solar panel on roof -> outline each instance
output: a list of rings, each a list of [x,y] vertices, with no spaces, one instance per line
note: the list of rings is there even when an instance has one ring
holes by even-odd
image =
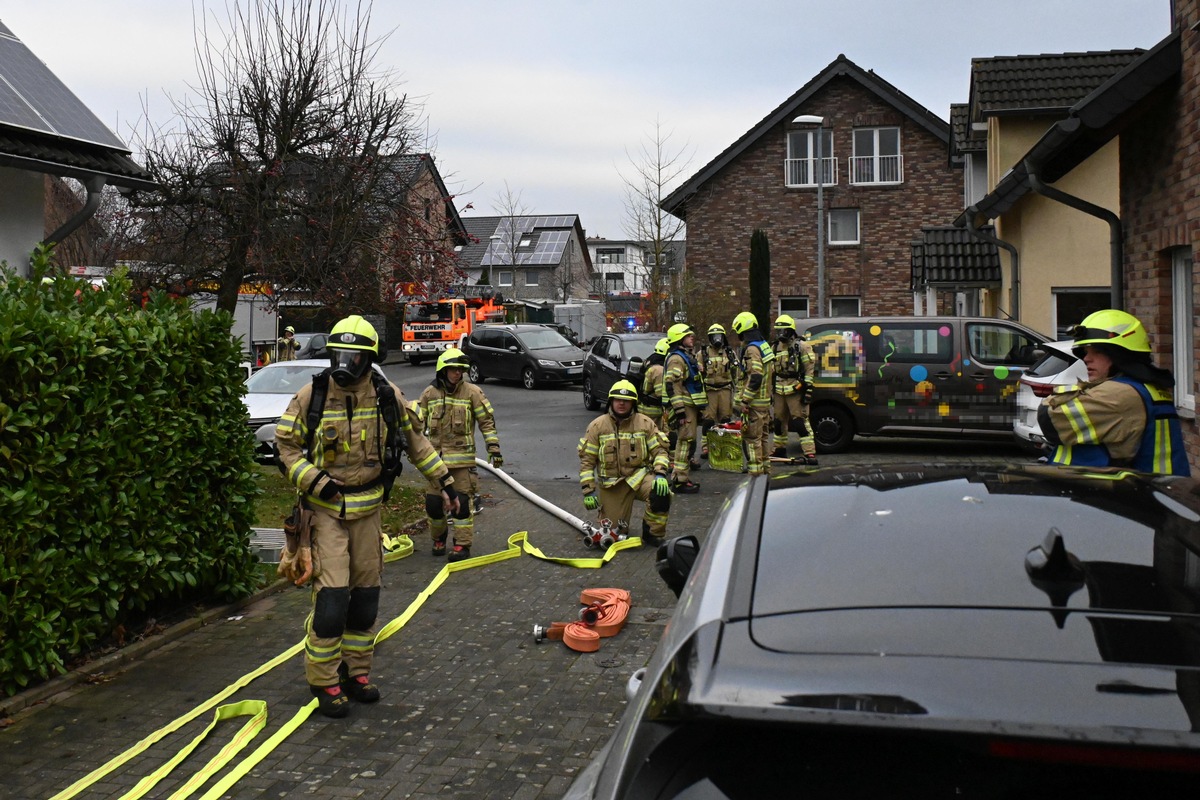
[[[128,153],[127,146],[93,114],[27,46],[14,36],[9,28],[0,24],[0,124],[41,132],[60,137],[101,145]]]

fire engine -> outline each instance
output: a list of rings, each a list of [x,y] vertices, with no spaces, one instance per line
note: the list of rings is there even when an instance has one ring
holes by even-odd
[[[402,324],[402,351],[409,362],[417,366],[424,360],[434,358],[449,347],[455,345],[461,336],[469,333],[482,323],[504,323],[506,310],[501,297],[488,287],[466,287],[462,294],[430,300],[418,300],[405,303]]]

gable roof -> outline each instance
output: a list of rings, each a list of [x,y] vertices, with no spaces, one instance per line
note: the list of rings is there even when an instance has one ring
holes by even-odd
[[[683,184],[661,201],[660,208],[686,221],[686,204],[702,186],[737,158],[750,146],[779,125],[795,116],[809,99],[835,79],[848,79],[856,82],[945,143],[949,140],[949,124],[869,69],[864,70],[840,53],[834,61]]]
[[[0,22],[0,165],[84,181],[100,176],[109,184],[134,189],[153,188],[155,184],[146,170],[131,159],[128,147],[91,112],[8,27]]]
[[[972,120],[981,121],[990,116],[1042,114],[1062,114],[1142,54],[1140,49],[1052,54],[1004,56],[972,59],[969,104]]]
[[[1182,63],[1180,31],[1176,30],[1149,50],[1144,52],[1069,109],[1066,118],[1051,125],[1047,131],[985,197],[962,212],[953,224],[964,227],[972,219],[993,219],[1003,214],[1032,189],[1030,169],[1042,182],[1053,183],[1076,167],[1119,133],[1139,111],[1146,100],[1158,89],[1176,79],[1180,72]]]

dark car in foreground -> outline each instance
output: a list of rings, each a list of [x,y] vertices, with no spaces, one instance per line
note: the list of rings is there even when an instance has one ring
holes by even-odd
[[[615,381],[630,377],[632,367],[635,379],[640,373],[641,364],[652,355],[656,344],[665,334],[657,332],[627,334],[611,333],[603,334],[593,343],[586,356],[583,367],[583,405],[589,410],[597,410],[607,403],[608,392]],[[640,380],[634,380],[640,391]]]
[[[630,704],[605,748],[569,789],[566,798],[1181,797],[1194,795],[1200,763],[1200,487],[1190,479],[1158,478],[1120,471],[1088,472],[1039,465],[893,465],[829,468],[745,481],[731,494],[701,545],[692,536],[668,540],[658,550],[658,571],[682,596],[649,665],[630,682]]]
[[[582,381],[584,351],[572,344],[555,330],[540,324],[523,324],[481,325],[464,339],[461,348],[471,361],[469,375],[471,382],[480,383],[487,378],[519,381],[529,390],[545,384]]]

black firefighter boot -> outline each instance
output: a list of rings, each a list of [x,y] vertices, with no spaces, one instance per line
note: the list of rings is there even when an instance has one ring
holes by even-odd
[[[648,522],[643,519],[641,537],[644,545],[656,547],[663,542],[662,538],[651,533]]]
[[[348,715],[350,703],[348,696],[338,685],[323,687],[310,685],[311,693],[318,698],[318,710],[324,716],[332,718],[342,718]]]
[[[371,683],[367,674],[351,677],[349,675],[347,666],[343,661],[339,666],[338,672],[341,688],[345,694],[355,701],[363,703],[376,703],[380,698],[380,692],[377,686]]]

